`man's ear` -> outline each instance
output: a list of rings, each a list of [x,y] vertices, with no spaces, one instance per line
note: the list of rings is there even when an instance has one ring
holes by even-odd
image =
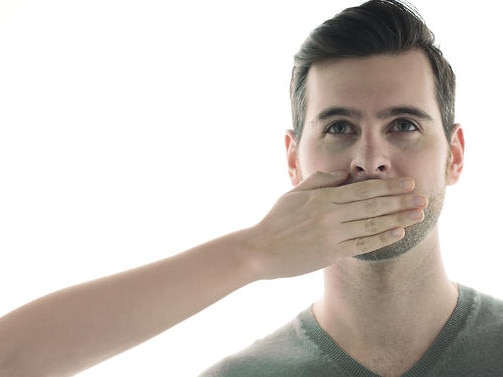
[[[464,147],[465,149],[463,130],[459,124],[455,124],[452,133],[450,145],[450,158],[449,163],[447,169],[447,183],[451,185],[457,182],[461,174],[463,168],[464,156]]]
[[[285,135],[285,144],[287,157],[288,169],[290,180],[293,186],[295,186],[301,182],[301,178],[300,169],[298,165],[298,158],[297,137],[293,130],[288,130]]]

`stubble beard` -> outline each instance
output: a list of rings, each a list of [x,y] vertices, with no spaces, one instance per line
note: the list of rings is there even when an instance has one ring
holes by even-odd
[[[405,229],[405,236],[400,240],[392,244],[368,253],[358,255],[353,258],[363,261],[373,262],[386,261],[400,256],[411,250],[424,240],[436,225],[440,216],[444,201],[445,191],[428,197],[428,205],[424,210],[424,218],[422,222],[410,226]]]

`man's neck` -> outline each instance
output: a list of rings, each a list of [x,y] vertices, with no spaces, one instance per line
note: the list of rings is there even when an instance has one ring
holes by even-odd
[[[328,267],[325,272],[325,291],[324,298],[314,306],[314,313],[321,326],[345,352],[371,370],[384,376],[399,376],[412,367],[429,348],[455,308],[458,294],[457,287],[448,280],[443,267],[437,242],[435,237],[432,241],[424,240],[422,250],[418,248],[392,260],[381,262],[367,262],[354,259]]]

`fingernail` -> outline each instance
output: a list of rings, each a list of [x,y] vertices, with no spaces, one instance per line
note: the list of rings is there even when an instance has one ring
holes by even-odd
[[[420,195],[416,195],[413,200],[415,206],[421,207],[426,206],[427,202],[427,201],[425,197]]]
[[[414,182],[413,180],[409,178],[405,178],[400,181],[400,188],[404,190],[410,190],[414,188]]]
[[[421,210],[414,210],[409,213],[409,217],[414,220],[421,220],[423,217],[423,211]]]
[[[391,231],[392,236],[395,237],[402,237],[404,233],[404,229],[402,228],[396,228]]]

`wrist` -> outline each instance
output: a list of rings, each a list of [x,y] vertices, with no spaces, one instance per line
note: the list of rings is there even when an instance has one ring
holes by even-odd
[[[233,256],[240,280],[243,281],[243,286],[253,282],[261,280],[268,279],[267,272],[265,268],[266,263],[264,260],[263,248],[260,244],[260,238],[257,234],[255,227],[243,229],[229,235],[232,240],[232,246],[228,249],[232,250]]]

